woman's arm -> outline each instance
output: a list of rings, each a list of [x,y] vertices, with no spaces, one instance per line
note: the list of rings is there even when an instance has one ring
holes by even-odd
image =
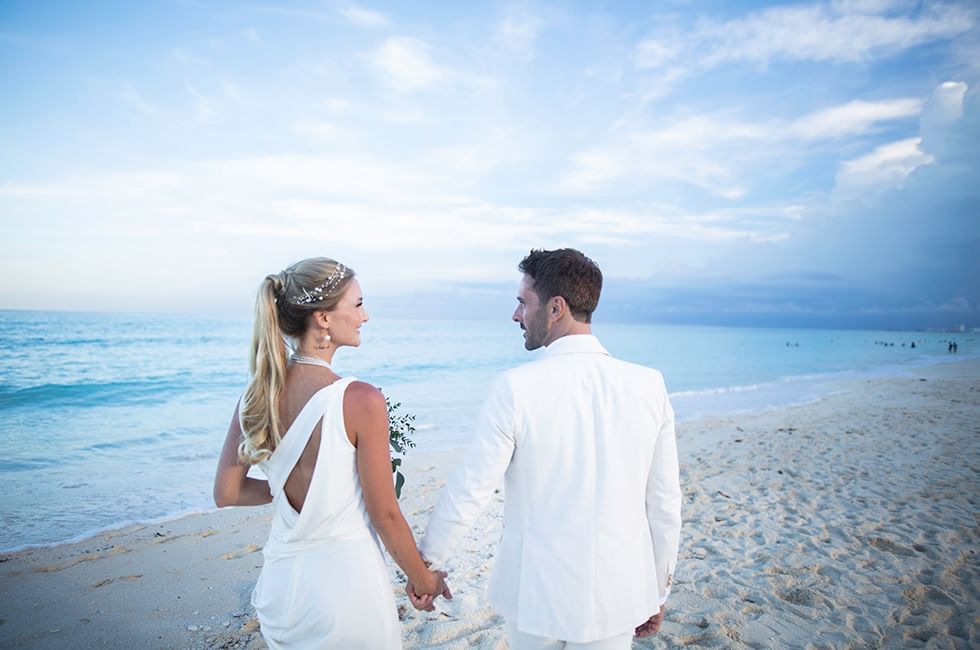
[[[236,406],[222,449],[214,482],[213,495],[215,503],[218,507],[256,505],[261,505],[271,502],[272,498],[267,481],[247,477],[249,466],[242,463],[238,456],[238,448],[243,439],[239,416],[239,406]]]
[[[347,432],[352,433],[357,451],[357,463],[361,486],[369,516],[382,541],[394,560],[406,575],[418,595],[452,597],[443,580],[443,574],[429,570],[419,553],[412,532],[397,503],[391,473],[387,407],[383,396],[377,388],[362,382],[354,382],[347,388],[344,398],[344,419]]]

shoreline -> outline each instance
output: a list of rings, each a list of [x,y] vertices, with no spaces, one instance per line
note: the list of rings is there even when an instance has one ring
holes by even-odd
[[[818,403],[826,398],[852,389],[856,385],[866,380],[882,380],[911,375],[926,368],[969,362],[980,358],[980,354],[961,356],[933,356],[918,362],[883,366],[870,370],[853,371],[849,370],[809,375],[796,375],[758,384],[733,386],[699,390],[678,391],[669,395],[673,403],[684,397],[702,397],[707,395],[738,394],[790,385],[794,382],[813,381],[818,383],[825,391],[793,401],[742,408],[713,410],[677,418],[678,425],[695,425],[699,421],[713,418],[750,416]],[[133,526],[152,526],[179,520],[187,516],[212,514],[218,512],[219,508],[202,506],[151,518],[126,520],[84,531],[67,538],[50,542],[28,543],[0,549],[0,557],[31,550],[50,548],[84,542],[88,540]],[[463,444],[449,448],[441,446],[430,449],[422,449],[421,454],[439,454],[460,452]],[[405,457],[409,465],[416,452],[411,452]]]
[[[980,359],[959,359],[916,369],[904,376],[856,380],[816,402],[759,412],[710,416],[678,424],[685,520],[677,577],[662,635],[634,647],[718,646],[738,647],[826,645],[974,646],[980,643],[980,626],[974,613],[980,600],[977,518],[980,506],[976,477],[980,461]],[[264,648],[248,599],[259,569],[270,517],[267,507],[218,510],[112,530],[79,541],[0,554],[0,647],[106,647]],[[460,543],[450,567],[454,601],[439,601],[435,613],[411,610],[393,571],[392,587],[404,616],[404,647],[505,648],[502,620],[486,605],[485,588],[499,531],[501,495]],[[417,537],[461,450],[423,453],[411,453],[402,508]]]

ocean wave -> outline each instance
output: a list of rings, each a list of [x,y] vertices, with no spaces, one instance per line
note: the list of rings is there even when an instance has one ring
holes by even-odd
[[[171,513],[162,516],[122,520],[105,526],[86,530],[79,534],[50,542],[32,543],[27,543],[0,549],[0,554],[11,554],[30,549],[49,548],[76,543],[85,540],[114,531],[137,525],[148,526],[168,523],[188,516],[216,512],[217,507],[199,507],[197,508],[187,508]]]
[[[207,346],[226,343],[240,343],[237,339],[222,335],[212,335],[208,334],[196,335],[192,334],[188,335],[162,334],[155,336],[124,336],[115,331],[108,336],[66,337],[60,334],[49,336],[11,333],[3,338],[7,347],[20,349],[27,345],[32,348],[55,347],[65,347],[78,348],[82,347],[109,348],[117,349],[128,346],[166,345],[171,346]]]
[[[102,382],[83,382],[71,384],[45,384],[23,388],[15,388],[8,385],[0,385],[0,411],[26,406],[33,408],[56,406],[68,406],[80,408],[112,405],[142,403],[143,404],[164,402],[174,395],[184,393],[193,388],[188,381],[190,377],[189,373],[179,373],[170,377]]]
[[[33,457],[35,458],[4,459],[0,459],[0,473],[26,471],[35,471],[47,467],[53,466],[59,462],[57,459],[45,457]]]
[[[800,382],[830,381],[854,375],[859,371],[849,369],[838,371],[834,370],[825,372],[800,374],[779,377],[773,380],[759,383],[741,384],[701,389],[694,389],[672,392],[668,393],[670,398],[704,397],[736,393],[745,393],[775,388],[789,384]]]
[[[679,391],[669,393],[669,397],[672,399],[680,397],[696,397],[753,391],[773,385],[771,383],[763,383],[759,384],[737,385],[705,389]]]
[[[80,452],[103,452],[113,450],[123,450],[131,448],[158,445],[183,437],[201,436],[206,430],[199,427],[182,427],[174,429],[161,431],[150,435],[113,441],[96,443],[82,448]]]
[[[174,429],[166,430],[149,435],[91,444],[70,451],[66,456],[56,457],[33,457],[0,459],[0,473],[27,472],[34,471],[69,462],[73,459],[90,455],[101,455],[129,450],[143,447],[164,446],[182,438],[198,439],[207,434],[207,430],[200,427],[182,427]],[[216,458],[214,451],[210,449],[206,452],[193,452],[193,458],[176,457],[172,460],[196,460],[202,458]]]

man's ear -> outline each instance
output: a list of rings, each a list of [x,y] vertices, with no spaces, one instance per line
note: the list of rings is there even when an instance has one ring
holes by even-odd
[[[550,302],[549,309],[549,318],[553,320],[559,320],[567,309],[567,303],[562,296],[554,296]]]

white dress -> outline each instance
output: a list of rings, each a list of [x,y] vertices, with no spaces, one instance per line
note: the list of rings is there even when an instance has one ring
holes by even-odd
[[[343,378],[323,388],[310,398],[272,455],[261,466],[266,473],[273,498],[274,513],[269,539],[263,550],[264,564],[252,597],[264,638],[271,649],[312,649],[336,648],[393,649],[402,645],[390,574],[383,558],[379,541],[368,517],[357,470],[355,449],[347,437],[343,417],[343,395],[353,378]],[[297,513],[288,500],[283,487],[322,416],[321,439],[314,472],[301,513]]]

